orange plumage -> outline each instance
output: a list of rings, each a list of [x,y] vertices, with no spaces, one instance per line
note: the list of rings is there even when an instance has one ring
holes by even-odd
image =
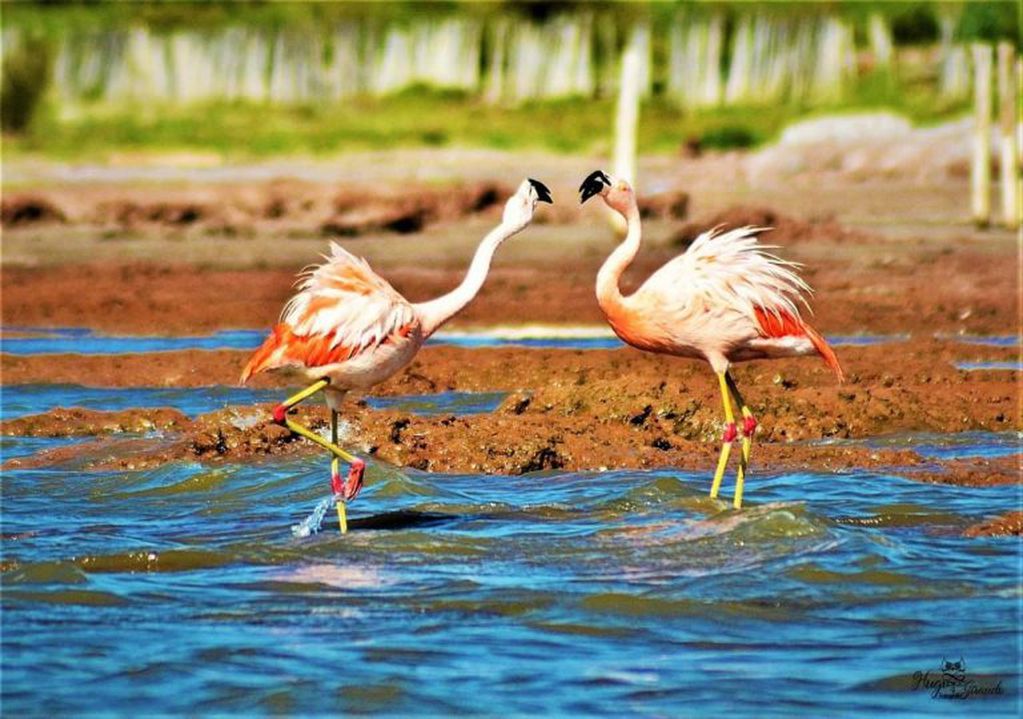
[[[826,364],[835,372],[839,381],[844,381],[844,374],[836,354],[821,334],[801,319],[782,310],[775,313],[758,306],[754,310],[758,323],[765,337],[776,338],[789,336],[804,337],[809,339]]]

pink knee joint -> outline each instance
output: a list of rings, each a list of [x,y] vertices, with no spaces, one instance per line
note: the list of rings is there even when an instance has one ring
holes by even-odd
[[[743,433],[745,437],[751,437],[755,431],[758,424],[755,418],[751,415],[745,417],[743,423]]]
[[[286,423],[286,419],[287,407],[283,404],[278,404],[273,408],[272,415],[273,421],[278,424],[284,426]]]
[[[723,436],[723,442],[729,443],[735,440],[737,436],[737,428],[735,422],[731,422],[727,424],[726,429]]]

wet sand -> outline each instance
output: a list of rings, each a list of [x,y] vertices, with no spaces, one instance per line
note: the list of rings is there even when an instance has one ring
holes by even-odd
[[[1023,512],[1016,511],[1007,513],[968,527],[964,532],[964,536],[972,537],[991,536],[1018,536],[1023,535]]]
[[[549,469],[585,469],[674,466],[693,470],[712,468],[722,425],[720,402],[712,373],[703,363],[641,353],[630,348],[607,350],[468,349],[442,346],[425,348],[409,369],[374,390],[377,395],[410,395],[449,391],[509,391],[499,410],[486,415],[425,417],[399,411],[372,410],[354,393],[348,401],[346,445],[393,464],[440,472],[482,472],[512,474]],[[849,379],[841,385],[817,359],[739,365],[734,373],[760,422],[755,458],[758,465],[772,471],[803,466],[827,472],[862,467],[912,467],[907,476],[920,480],[976,485],[1018,481],[1019,460],[961,461],[936,467],[912,451],[869,448],[852,440],[914,432],[1005,431],[1021,429],[1016,372],[955,370],[952,361],[967,358],[1006,359],[1015,355],[1015,348],[979,347],[945,340],[927,339],[839,350]],[[218,461],[250,460],[282,453],[320,451],[269,422],[270,406],[231,408],[189,420],[174,410],[135,410],[106,413],[86,410],[60,411],[3,422],[4,434],[39,436],[74,436],[168,430],[175,440],[139,444],[125,460],[104,452],[94,466],[137,466],[184,458]],[[5,382],[54,381],[116,387],[149,386],[170,380],[175,387],[233,383],[247,352],[192,352],[116,357],[5,357]],[[319,429],[326,428],[327,412],[316,399],[298,411],[300,419]],[[96,449],[86,445],[14,463],[61,462]],[[260,377],[257,385],[281,384],[272,377]],[[905,359],[895,366],[887,361],[894,352]]]

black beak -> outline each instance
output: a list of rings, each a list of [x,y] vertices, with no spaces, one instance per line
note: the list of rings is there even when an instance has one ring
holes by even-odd
[[[579,189],[581,196],[581,204],[586,202],[589,198],[595,195],[600,194],[604,186],[611,186],[610,178],[603,171],[597,170],[585,178]]]
[[[553,205],[553,200],[549,188],[539,181],[531,178],[527,178],[529,182],[532,186],[536,193],[539,201],[542,201]]]

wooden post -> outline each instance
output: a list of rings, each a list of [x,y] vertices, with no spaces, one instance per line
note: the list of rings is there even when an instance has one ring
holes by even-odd
[[[644,29],[638,22],[632,30],[621,58],[621,69],[615,127],[615,142],[613,172],[617,178],[624,179],[631,184],[636,192],[636,159],[637,133],[641,87],[642,60],[640,53],[644,43],[643,33]],[[619,233],[625,232],[625,222],[618,213],[610,211],[611,223]]]
[[[613,170],[616,176],[634,184],[636,176],[636,138],[639,110],[641,61],[640,54],[642,29],[637,25],[633,30],[627,45],[622,54],[620,82],[615,125],[615,144]]]
[[[1020,224],[1019,170],[1016,132],[1017,94],[1017,82],[1015,76],[1015,52],[1011,43],[1003,41],[998,44],[997,53],[998,60],[997,75],[1000,110],[1000,132],[1001,136],[1000,169],[1000,177],[1002,208],[1002,220],[1005,227],[1015,230]]]
[[[868,22],[868,30],[875,69],[889,69],[892,63],[893,55],[893,46],[891,29],[880,13],[875,12],[870,15]]]
[[[1023,96],[1023,57],[1017,57],[1016,63],[1015,82],[1015,89],[1018,97]],[[1017,117],[1017,145],[1018,159],[1021,166],[1023,166],[1023,117]]]
[[[975,43],[971,45],[974,70],[974,84],[975,112],[972,162],[971,167],[971,207],[973,220],[978,226],[985,227],[990,223],[990,143],[992,72],[992,58],[991,49],[987,44]]]

